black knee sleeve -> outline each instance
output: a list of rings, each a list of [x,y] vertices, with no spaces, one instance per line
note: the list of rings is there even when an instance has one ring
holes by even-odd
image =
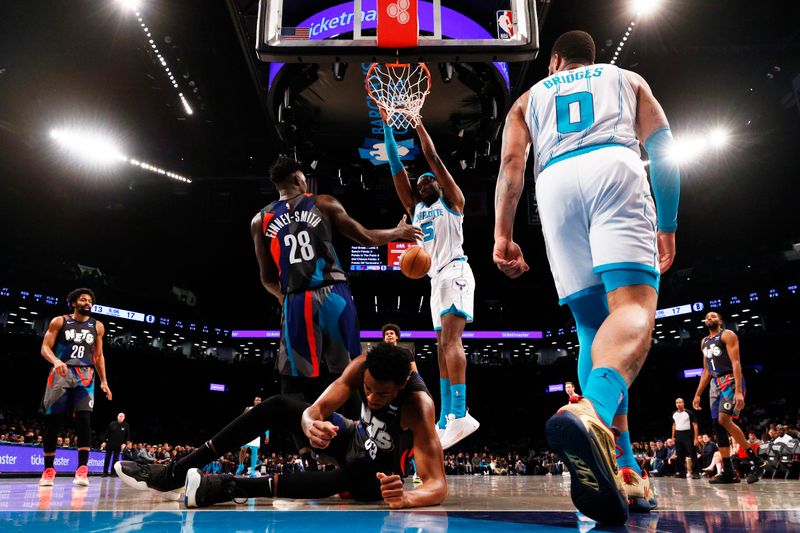
[[[730,440],[728,432],[718,421],[714,421],[713,428],[715,434],[717,438],[717,446],[721,448],[730,448]]]
[[[361,458],[360,459],[348,461],[343,468],[348,491],[349,491],[354,499],[361,501],[374,501],[381,500],[382,496],[380,488],[380,482],[377,478],[373,462],[367,459]]]
[[[346,473],[342,468],[330,471],[308,471],[283,475],[279,477],[275,497],[295,499],[313,499],[329,497],[348,490]]]
[[[75,422],[77,439],[77,447],[91,447],[91,427],[90,422],[91,412],[87,411],[80,411],[76,413],[76,418]]]
[[[43,451],[46,453],[55,453],[58,434],[63,430],[65,416],[62,414],[45,415],[45,428],[43,436]]]

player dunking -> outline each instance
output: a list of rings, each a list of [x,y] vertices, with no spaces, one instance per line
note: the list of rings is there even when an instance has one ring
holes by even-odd
[[[514,278],[529,270],[520,248],[513,240],[513,219],[522,190],[528,148],[533,144],[536,163],[536,193],[550,266],[562,305],[568,304],[575,318],[580,347],[578,366],[579,383],[584,397],[575,397],[547,422],[547,438],[571,471],[571,497],[579,511],[601,522],[621,524],[626,520],[629,502],[637,511],[651,508],[652,491],[632,452],[627,424],[628,390],[647,356],[654,322],[660,273],[668,270],[674,258],[679,192],[679,167],[668,159],[672,138],[666,116],[642,76],[608,64],[594,64],[595,46],[590,35],[579,30],[562,34],[552,48],[548,76],[519,98],[507,115],[495,202],[496,214],[494,260],[501,271]],[[639,149],[642,141],[650,157],[651,179],[658,209],[657,218]],[[612,424],[620,430],[616,442]],[[615,460],[616,445],[623,453]]]
[[[318,380],[322,363],[326,363],[331,382],[342,373],[350,361],[361,352],[359,326],[355,307],[344,270],[340,264],[332,243],[334,229],[361,245],[375,246],[395,240],[415,240],[423,235],[421,230],[405,222],[405,216],[395,228],[368,230],[348,215],[341,203],[332,196],[307,194],[307,183],[300,163],[282,155],[270,169],[270,178],[278,190],[280,197],[259,212],[251,221],[251,232],[259,265],[262,285],[282,303],[281,345],[277,365],[281,378],[281,393],[300,400],[313,400],[321,390]],[[353,398],[343,412],[354,419],[359,413],[358,401]]]
[[[81,288],[70,292],[67,298],[73,309],[73,314],[53,318],[43,339],[41,354],[53,367],[50,372],[42,404],[45,420],[45,429],[43,437],[44,469],[39,486],[53,486],[56,473],[54,466],[57,438],[68,415],[75,414],[78,452],[78,464],[73,483],[80,486],[88,486],[88,462],[91,439],[90,417],[94,406],[95,372],[99,375],[101,388],[109,401],[113,397],[107,381],[103,348],[104,325],[90,316],[95,297],[91,289]]]
[[[701,395],[710,381],[712,386],[709,395],[711,415],[719,449],[723,462],[723,473],[708,482],[716,484],[738,483],[740,479],[736,476],[730,457],[729,433],[747,454],[748,459],[753,463],[753,468],[747,479],[748,483],[758,482],[763,475],[768,462],[756,455],[739,426],[734,422],[745,405],[745,395],[746,389],[742,370],[738,337],[735,333],[724,328],[724,324],[720,314],[712,311],[706,314],[705,324],[710,334],[701,341],[701,349],[703,353],[703,372],[693,402],[693,407],[697,410],[701,409],[700,403]]]
[[[423,230],[421,244],[430,255],[431,298],[430,303],[433,325],[436,332],[440,380],[441,410],[437,426],[443,448],[447,449],[476,431],[480,425],[466,410],[466,357],[462,341],[462,334],[467,323],[473,321],[475,280],[471,268],[463,251],[463,231],[464,195],[439,157],[432,141],[420,120],[416,128],[423,152],[432,172],[426,172],[418,177],[415,191],[411,188],[408,175],[400,159],[392,129],[386,122],[386,116],[382,109],[386,149],[396,191],[405,209],[412,217],[412,223]]]

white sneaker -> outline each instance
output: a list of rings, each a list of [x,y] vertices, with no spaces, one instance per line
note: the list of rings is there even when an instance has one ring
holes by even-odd
[[[446,428],[440,438],[443,450],[446,450],[473,433],[478,429],[480,425],[478,421],[467,412],[465,416],[461,418],[455,418],[454,414],[447,415],[448,422]]]
[[[423,484],[423,482],[421,478],[415,473],[412,478],[412,480],[414,487],[416,487]]]
[[[443,435],[445,431],[445,429],[441,429],[438,424],[438,421],[435,425],[435,430],[436,434],[440,441],[441,441]]]

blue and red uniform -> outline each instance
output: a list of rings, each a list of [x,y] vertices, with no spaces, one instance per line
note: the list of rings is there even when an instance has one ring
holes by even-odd
[[[710,392],[711,414],[713,420],[717,419],[720,412],[728,414],[735,418],[739,416],[739,411],[735,409],[735,380],[731,361],[725,344],[722,340],[722,336],[725,330],[721,329],[716,335],[706,337],[702,344],[702,350],[706,359],[708,369],[712,376]],[[742,394],[746,389],[744,380],[742,376]]]
[[[332,241],[333,232],[329,221],[318,208],[315,195],[303,193],[293,198],[274,201],[261,211],[262,231],[267,249],[277,269],[282,293],[285,295],[281,328],[281,346],[277,364],[281,374],[287,376],[318,377],[321,365],[323,361],[331,373],[342,373],[348,363],[361,352],[358,319],[346,275],[336,255]]]

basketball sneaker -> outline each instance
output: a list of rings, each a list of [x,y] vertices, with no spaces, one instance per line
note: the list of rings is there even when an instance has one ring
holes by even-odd
[[[614,432],[599,417],[591,402],[586,398],[575,396],[546,422],[546,435],[550,444],[567,467],[570,473],[571,498],[577,509],[588,517],[598,522],[611,525],[623,525],[627,519],[628,513],[627,497],[621,476],[616,461]]]
[[[416,487],[423,484],[423,480],[415,473],[414,475],[413,473],[412,482],[414,487]]]
[[[762,458],[758,457],[758,461],[753,463],[753,467],[746,479],[747,484],[751,484],[757,482],[762,478],[765,473],[766,469],[768,465],[768,462]]]
[[[56,471],[52,468],[48,468],[44,470],[44,471],[40,479],[39,484],[40,487],[49,487],[54,485],[54,479],[56,475]]]
[[[721,474],[709,480],[709,484],[731,484],[740,483],[740,478],[731,472],[727,472],[723,470]]]
[[[78,468],[75,473],[73,481],[73,484],[79,486],[89,486],[88,473],[88,466],[84,465]]]
[[[114,466],[116,473],[125,484],[137,490],[149,490],[155,494],[171,501],[179,501],[184,484],[184,480],[173,475],[174,462],[168,465],[146,464],[141,464],[131,461],[118,461]]]
[[[473,433],[480,427],[480,423],[473,417],[467,411],[465,416],[461,418],[455,418],[454,414],[447,415],[447,424],[445,429],[441,435],[440,439],[443,450],[446,450]]]
[[[184,504],[188,508],[206,507],[218,503],[233,501],[237,503],[244,503],[236,500],[242,499],[246,502],[247,498],[236,485],[234,476],[228,474],[218,475],[203,475],[201,471],[195,468],[188,471],[185,482],[185,489]]]
[[[641,475],[633,469],[628,467],[622,467],[621,473],[630,511],[635,512],[647,513],[654,509],[657,505],[657,501],[648,475],[646,471]]]

